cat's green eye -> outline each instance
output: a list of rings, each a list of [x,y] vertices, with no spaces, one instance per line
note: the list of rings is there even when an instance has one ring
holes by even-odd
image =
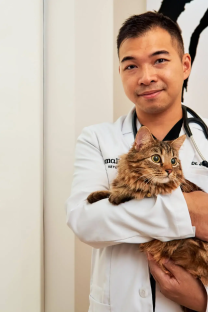
[[[171,161],[171,163],[173,166],[177,164],[177,162],[176,158],[172,158]]]
[[[161,159],[162,158],[158,155],[153,155],[151,158],[153,162],[159,163]]]

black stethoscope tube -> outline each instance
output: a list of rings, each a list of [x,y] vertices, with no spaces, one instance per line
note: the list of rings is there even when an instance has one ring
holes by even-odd
[[[192,142],[195,148],[202,159],[203,160],[201,164],[206,167],[208,167],[208,163],[204,158],[198,148],[195,141],[194,142],[193,136],[191,130],[189,126],[189,123],[196,123],[202,127],[206,139],[208,139],[208,128],[206,124],[204,122],[193,110],[188,107],[187,107],[184,105],[182,105],[183,117],[183,122],[186,133],[188,135]],[[137,133],[137,129],[136,122],[137,118],[136,109],[133,114],[132,121],[132,128],[134,136],[135,139]],[[188,112],[194,117],[188,118],[187,116],[187,112]]]
[[[192,135],[191,128],[190,130],[189,123],[196,123],[202,127],[204,134],[207,140],[208,138],[208,130],[207,126],[204,122],[193,110],[188,107],[187,107],[184,105],[182,105],[183,115],[183,121],[185,130],[188,136],[191,137]],[[188,112],[195,117],[187,118],[187,117],[187,112]]]

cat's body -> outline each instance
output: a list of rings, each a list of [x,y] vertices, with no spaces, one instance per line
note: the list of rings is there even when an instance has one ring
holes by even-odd
[[[183,192],[202,191],[198,186],[184,178],[178,154],[179,150],[185,139],[185,135],[173,141],[162,142],[154,139],[149,131],[146,127],[142,127],[138,132],[134,144],[128,153],[121,156],[118,166],[118,175],[113,181],[109,191],[100,191],[91,193],[87,199],[91,203],[108,197],[110,202],[115,205],[134,199],[141,199],[145,197],[157,196],[159,194],[166,194],[170,193],[175,189],[180,186]],[[167,258],[171,260],[176,264],[181,266],[197,278],[200,278],[204,285],[208,285],[208,243],[202,241],[197,238],[189,238],[187,239],[164,242],[158,240],[154,240],[139,245],[140,251],[151,253],[158,264],[168,273],[165,269],[162,263]],[[183,311],[188,311],[185,307]]]
[[[147,197],[157,196],[159,194],[166,194],[170,193],[175,189],[180,186],[183,192],[190,192],[198,190],[202,190],[197,186],[184,178],[179,158],[178,157],[178,151],[185,139],[185,135],[173,141],[166,142],[154,140],[149,131],[146,127],[142,127],[140,131],[138,132],[137,137],[133,146],[128,153],[121,156],[119,160],[117,177],[113,181],[109,191],[100,191],[91,193],[87,198],[90,203],[109,197],[109,200],[112,204],[117,205],[132,199],[140,199]],[[163,162],[155,162],[150,159],[153,156],[158,156]],[[169,160],[174,160],[178,163],[175,165],[171,164]]]

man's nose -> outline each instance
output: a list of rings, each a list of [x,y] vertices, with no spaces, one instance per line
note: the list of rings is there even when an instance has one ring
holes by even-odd
[[[152,83],[152,82],[156,82],[157,80],[157,79],[154,69],[149,66],[146,66],[142,71],[140,76],[138,80],[138,84],[141,85],[148,85]]]

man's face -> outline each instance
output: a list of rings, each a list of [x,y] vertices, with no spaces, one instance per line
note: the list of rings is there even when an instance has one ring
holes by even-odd
[[[189,54],[184,54],[183,58],[181,59],[175,39],[172,39],[170,35],[166,30],[157,27],[149,31],[140,37],[127,39],[122,42],[119,51],[119,57],[120,63],[119,70],[126,95],[136,106],[138,112],[142,111],[148,114],[163,112],[172,105],[180,105],[181,101],[181,94],[183,82],[189,75],[191,67],[191,60]]]

